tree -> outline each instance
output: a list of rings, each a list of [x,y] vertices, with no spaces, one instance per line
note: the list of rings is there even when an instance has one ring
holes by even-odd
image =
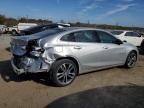
[[[0,24],[4,24],[5,20],[6,19],[4,15],[0,15]]]
[[[18,24],[18,20],[14,18],[7,18],[4,24],[8,26],[13,26]]]

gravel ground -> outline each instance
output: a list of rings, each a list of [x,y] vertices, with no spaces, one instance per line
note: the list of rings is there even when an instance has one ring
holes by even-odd
[[[74,82],[70,85],[66,87],[57,87],[53,86],[47,78],[47,75],[43,73],[37,74],[31,74],[19,76],[15,75],[12,70],[10,63],[11,53],[10,55],[9,49],[10,35],[2,35],[0,38],[0,95],[0,108],[42,108],[42,107],[49,108],[62,108],[60,107],[67,108],[144,108],[144,56],[140,54],[139,60],[135,68],[131,69],[115,68],[110,69],[91,73],[78,76]]]

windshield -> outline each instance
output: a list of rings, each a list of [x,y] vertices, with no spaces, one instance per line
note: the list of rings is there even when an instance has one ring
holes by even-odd
[[[119,35],[123,33],[123,31],[112,31],[110,32],[114,35]]]

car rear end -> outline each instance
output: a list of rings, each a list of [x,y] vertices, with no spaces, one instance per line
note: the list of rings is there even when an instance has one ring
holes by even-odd
[[[30,73],[37,72],[43,72],[47,70],[48,69],[48,65],[44,62],[42,58],[40,57],[43,52],[43,50],[39,47],[38,46],[37,40],[31,40],[27,41],[26,39],[22,39],[20,38],[14,37],[11,42],[11,51],[13,55],[11,62],[12,66],[14,70],[17,74],[23,74],[21,73],[32,72]]]
[[[31,73],[45,72],[49,71],[49,70],[51,66],[54,61],[54,60],[51,55],[53,54],[51,48],[52,42],[57,39],[54,38],[60,33],[64,31],[60,29],[53,29],[49,30],[32,35],[26,36],[19,36],[13,37],[11,41],[11,52],[13,56],[11,62],[13,68],[16,73],[19,74],[30,72]]]

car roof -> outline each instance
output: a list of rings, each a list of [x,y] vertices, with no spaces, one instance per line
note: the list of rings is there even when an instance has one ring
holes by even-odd
[[[112,31],[117,31],[128,32],[135,32],[131,30],[109,30]]]
[[[52,31],[50,30],[55,30],[59,32],[59,34],[62,34],[60,35],[67,33],[79,31],[88,30],[94,30],[103,31],[109,33],[107,31],[99,29],[92,28],[82,27],[65,27],[63,28],[58,28],[46,30],[35,34],[33,35],[42,35],[46,36],[48,32]]]
[[[107,31],[105,30],[99,29],[86,27],[63,27],[65,28],[61,28],[65,31],[73,31],[86,30],[94,30],[103,31]]]

